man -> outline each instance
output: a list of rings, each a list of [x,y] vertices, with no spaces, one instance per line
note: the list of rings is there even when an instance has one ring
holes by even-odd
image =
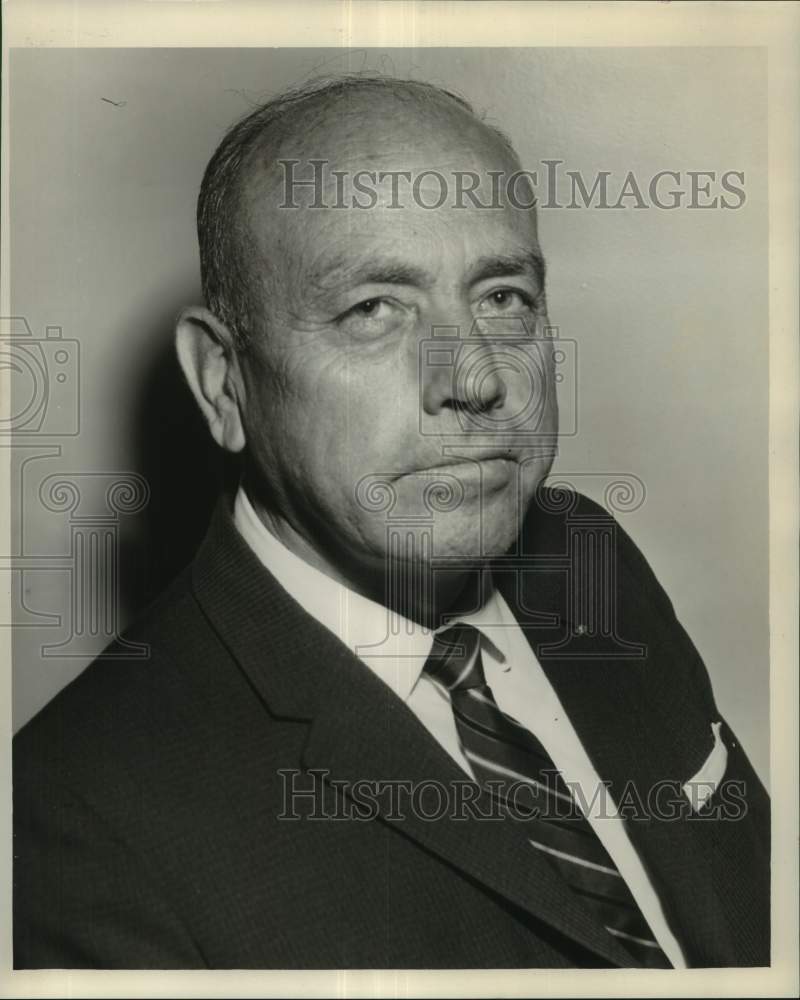
[[[706,670],[641,554],[607,514],[584,498],[543,488],[556,446],[555,353],[547,322],[543,263],[529,188],[509,142],[455,96],[421,83],[357,77],[309,87],[273,100],[230,130],[206,170],[197,211],[206,306],[184,309],[175,340],[186,379],[219,446],[242,457],[242,480],[235,498],[222,498],[198,557],[128,634],[151,648],[149,661],[97,661],[19,734],[15,750],[15,964],[19,967],[671,967],[769,964],[768,801],[741,747],[716,708]]]

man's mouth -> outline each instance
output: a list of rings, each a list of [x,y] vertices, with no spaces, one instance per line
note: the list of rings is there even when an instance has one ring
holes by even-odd
[[[518,464],[518,456],[509,449],[498,449],[493,451],[479,452],[470,452],[466,454],[451,454],[441,457],[437,462],[427,466],[422,466],[410,471],[408,475],[423,474],[434,474],[438,472],[449,470],[453,471],[458,467],[474,467],[496,462],[506,462],[512,464]]]

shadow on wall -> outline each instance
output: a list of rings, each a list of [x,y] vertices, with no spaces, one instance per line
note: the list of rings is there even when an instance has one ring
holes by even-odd
[[[135,470],[145,477],[150,487],[150,497],[147,506],[129,521],[122,533],[120,559],[121,620],[125,624],[156,597],[192,559],[204,535],[217,498],[225,490],[234,491],[239,475],[238,460],[216,446],[185,382],[170,337],[160,339],[158,351],[143,368],[133,413],[131,456]]]

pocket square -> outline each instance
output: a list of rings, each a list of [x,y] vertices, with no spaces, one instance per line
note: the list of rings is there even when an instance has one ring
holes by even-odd
[[[718,721],[711,724],[714,743],[712,750],[696,774],[682,786],[682,790],[689,800],[693,812],[699,812],[707,805],[723,778],[726,770],[728,753],[720,733],[722,722]]]

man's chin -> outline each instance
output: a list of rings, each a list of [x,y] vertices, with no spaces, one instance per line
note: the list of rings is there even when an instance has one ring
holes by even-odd
[[[444,528],[434,537],[433,556],[434,562],[445,561],[464,561],[487,560],[503,555],[514,543],[517,534],[507,524],[495,527],[490,525],[473,522],[468,526],[464,526],[459,530],[449,531]]]
[[[510,512],[501,519],[462,516],[460,512],[456,514],[438,514],[435,518],[421,519],[399,517],[387,527],[382,546],[375,545],[376,552],[382,549],[383,562],[443,565],[462,562],[473,564],[479,560],[490,559],[503,554],[511,548],[516,538],[516,514]]]
[[[387,569],[392,563],[400,567],[405,564],[445,566],[465,562],[471,565],[502,555],[512,547],[519,532],[521,515],[528,497],[514,476],[503,470],[503,474],[481,491],[479,481],[465,480],[464,486],[452,476],[454,483],[439,475],[427,481],[419,474],[403,477],[388,484],[377,481],[361,497],[358,521],[362,552],[370,551],[373,574],[379,563]]]

